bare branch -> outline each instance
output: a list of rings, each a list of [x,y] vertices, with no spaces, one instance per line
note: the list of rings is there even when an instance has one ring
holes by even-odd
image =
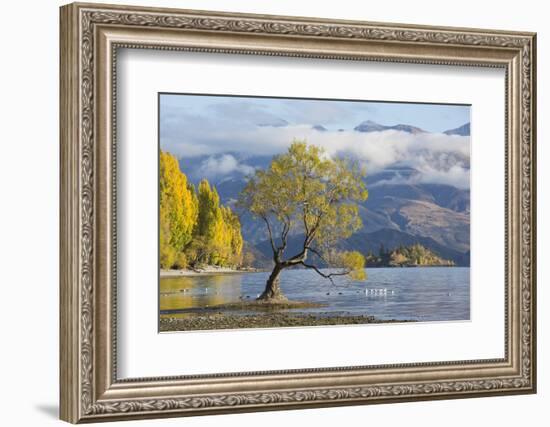
[[[304,248],[301,252],[297,254],[285,261],[283,263],[287,266],[291,266],[301,264],[307,257],[307,248]]]
[[[310,264],[306,264],[303,260],[300,264],[309,269],[312,269],[321,276],[331,281],[332,284],[335,285],[333,278],[333,277],[338,276],[344,276],[349,274],[349,271],[339,272],[326,274],[324,273],[315,266]]]
[[[283,250],[286,249],[287,243],[287,237],[291,227],[291,219],[287,216],[289,215],[285,215],[285,219],[283,229],[281,236],[282,246],[280,247],[281,251],[285,251]]]
[[[309,247],[307,247],[307,249],[316,255],[324,262],[328,265],[329,265],[329,263],[316,249]]]
[[[273,238],[273,236],[270,224],[267,218],[267,217],[262,215],[261,217],[264,221],[266,224],[268,231],[270,241],[274,256],[277,256],[278,254]]]
[[[306,247],[310,245],[313,241],[316,233],[321,224],[321,221],[324,216],[325,212],[326,213],[326,209],[325,211],[321,211],[318,215],[314,225],[311,230],[310,233],[309,237],[306,235],[305,245]],[[329,200],[328,205],[331,206],[336,200],[337,188],[339,187],[335,186],[333,190],[334,190],[334,192],[329,198]]]

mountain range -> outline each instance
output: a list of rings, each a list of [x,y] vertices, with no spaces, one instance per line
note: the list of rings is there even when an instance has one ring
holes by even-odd
[[[371,120],[366,121],[362,122],[354,128],[355,131],[362,132],[377,132],[389,130],[401,131],[403,132],[415,134],[422,133],[426,133],[426,131],[420,128],[414,126],[403,124],[399,124],[391,126],[387,126],[379,124]]]
[[[470,123],[467,123],[457,128],[452,129],[445,131],[443,132],[448,135],[452,135],[469,136],[470,134]]]
[[[387,250],[403,245],[421,244],[442,258],[454,261],[456,265],[469,265],[470,252],[470,191],[447,184],[427,182],[418,170],[405,164],[394,164],[366,177],[365,181],[369,192],[369,198],[359,206],[359,213],[363,222],[363,228],[348,239],[339,244],[344,249],[376,253],[382,244]],[[251,169],[265,168],[271,163],[272,155],[258,155],[254,156],[236,152],[222,154],[231,157],[248,167],[239,169],[237,168],[220,175],[214,182],[223,204],[234,205],[246,182],[247,175]],[[262,223],[255,220],[247,213],[240,213],[241,229],[245,240],[269,258],[271,249],[266,240],[266,232]],[[368,120],[360,123],[354,128],[355,132],[371,132],[398,131],[417,135],[429,132],[414,126],[403,124],[387,126]],[[181,168],[195,184],[199,182],[203,173],[201,166],[213,156],[202,156],[191,159],[180,159]],[[466,123],[462,126],[442,132],[447,135],[469,136],[470,124]],[[469,168],[469,159],[458,159],[451,156],[445,156],[446,167],[450,167],[457,162],[466,162]],[[289,252],[301,236],[295,235],[290,237]],[[317,124],[312,128],[320,132],[328,131],[323,125]],[[434,167],[440,167],[441,159],[435,157],[429,161],[434,162]],[[283,122],[278,122],[276,126],[284,126]]]

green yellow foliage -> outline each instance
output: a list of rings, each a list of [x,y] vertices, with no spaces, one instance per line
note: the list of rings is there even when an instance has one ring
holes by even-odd
[[[179,252],[181,253],[178,253],[172,266],[178,269],[186,269],[188,266],[188,262],[186,254],[183,252]]]
[[[240,222],[238,216],[228,207],[222,207],[222,216],[223,218],[226,237],[226,244],[230,248],[228,260],[231,265],[240,265],[242,262],[243,238],[240,230],[241,228]]]
[[[165,244],[161,244],[160,249],[160,264],[161,268],[167,269],[173,267],[176,260],[177,253],[175,249],[169,245]]]
[[[187,182],[186,176],[180,171],[177,159],[169,153],[160,152],[160,202],[161,220],[166,221],[166,242],[178,252],[182,251],[192,238],[194,226],[197,220],[198,211],[196,199],[194,192]]]
[[[452,261],[442,259],[431,251],[420,244],[413,244],[415,245],[404,247],[402,246],[390,252],[390,264],[395,265],[401,265],[405,264],[422,266],[423,265],[455,265]]]
[[[274,157],[268,169],[264,170],[257,170],[255,175],[250,179],[241,196],[241,203],[258,217],[272,219],[285,227],[302,226],[306,235],[318,242],[332,243],[336,240],[349,237],[362,226],[358,211],[357,201],[367,200],[368,193],[363,180],[365,173],[357,164],[344,159],[332,159],[326,155],[323,149],[314,145],[309,145],[304,141],[294,141],[285,154]]]
[[[242,236],[240,230],[240,223],[238,218],[229,207],[220,206],[219,201],[219,196],[215,188],[211,187],[207,180],[203,179],[200,183],[198,189],[199,213],[197,225],[196,236],[200,236],[206,250],[202,255],[203,260],[211,264],[218,265],[240,265],[243,242]]]
[[[160,210],[159,214],[160,226],[160,268],[184,268],[196,264],[213,264],[223,266],[231,265],[235,266],[240,265],[242,248],[242,237],[238,218],[229,207],[220,206],[218,192],[205,180],[200,182],[197,195],[193,186],[188,183],[186,175],[180,170],[177,159],[168,152],[160,152]]]
[[[364,256],[360,253],[356,251],[347,251],[342,254],[342,267],[346,268],[349,272],[350,278],[358,281],[365,280],[367,277],[365,270],[365,260]]]
[[[332,274],[324,274],[311,260],[312,256],[322,263],[344,268],[346,274],[351,274],[357,279],[364,278],[364,257],[358,252],[335,254],[332,248],[338,240],[347,238],[362,227],[357,202],[366,200],[368,196],[364,181],[365,172],[356,163],[340,158],[330,158],[322,148],[295,139],[286,153],[274,157],[268,168],[264,170],[259,170],[250,178],[240,197],[239,204],[265,223],[273,251],[273,258],[276,266],[274,271],[300,264],[308,268],[312,268],[324,277],[331,278]],[[292,231],[304,234],[304,243],[299,253],[285,254],[288,236]]]
[[[410,246],[401,246],[390,251],[385,251],[382,246],[377,257],[371,254],[368,255],[366,261],[368,265],[375,266],[403,267],[406,266],[453,266],[454,262],[440,257],[427,248],[419,244],[414,244]]]

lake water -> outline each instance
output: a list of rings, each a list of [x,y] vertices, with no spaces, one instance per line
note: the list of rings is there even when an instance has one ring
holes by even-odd
[[[404,320],[433,321],[470,320],[470,269],[466,267],[422,267],[420,268],[371,268],[367,270],[368,280],[360,282],[338,282],[334,285],[311,270],[286,270],[281,275],[281,289],[290,300],[314,302],[324,304],[322,308],[297,309],[296,311],[322,315],[343,312],[355,315],[371,315],[378,319],[388,320],[393,319]],[[160,308],[162,316],[177,317],[188,316],[202,308],[244,300],[253,300],[263,291],[269,272],[259,273],[223,274],[187,277],[160,278]]]

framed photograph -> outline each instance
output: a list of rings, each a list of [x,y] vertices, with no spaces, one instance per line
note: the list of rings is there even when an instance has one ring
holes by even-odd
[[[536,237],[535,127],[536,37],[530,33],[88,4],[73,4],[61,7],[61,208],[60,358],[61,418],[72,423],[192,415],[531,393],[536,391]]]

